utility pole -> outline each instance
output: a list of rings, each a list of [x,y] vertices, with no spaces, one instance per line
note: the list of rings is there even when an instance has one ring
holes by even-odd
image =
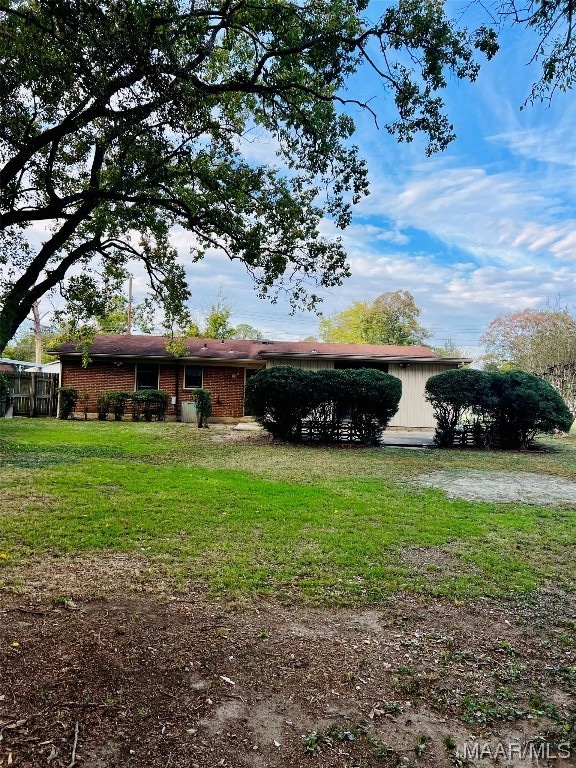
[[[132,325],[132,277],[130,274],[129,278],[128,289],[128,296],[127,319],[127,335],[131,335]]]
[[[39,301],[37,300],[32,304],[35,351],[35,362],[37,366],[40,366],[42,362],[42,333],[39,309]]]

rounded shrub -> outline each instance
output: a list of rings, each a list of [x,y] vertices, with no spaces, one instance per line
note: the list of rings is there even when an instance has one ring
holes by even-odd
[[[534,375],[519,371],[510,371],[502,373],[479,371],[471,369],[453,369],[429,378],[425,385],[426,399],[432,404],[437,424],[435,439],[438,445],[450,448],[454,442],[457,426],[464,417],[470,415],[475,420],[473,426],[478,432],[476,444],[489,446],[494,444],[504,448],[525,448],[531,443],[538,432],[549,433],[556,430],[569,431],[573,418],[568,407],[554,388],[546,381]]]
[[[98,420],[105,421],[110,413],[111,403],[109,398],[108,393],[104,392],[96,398],[96,402],[97,414]]]
[[[492,389],[495,402],[493,409],[495,432],[502,448],[527,448],[537,433],[551,433],[557,430],[568,432],[573,421],[573,417],[564,401],[556,390],[546,381],[534,375],[521,371],[509,371],[493,375]]]
[[[451,447],[454,442],[457,428],[463,417],[468,411],[478,417],[491,411],[494,399],[494,395],[492,391],[492,380],[493,374],[468,368],[450,369],[429,378],[425,385],[425,399],[431,403],[437,424],[435,434],[435,443],[443,447]]]
[[[367,444],[377,443],[383,430],[397,410],[402,390],[401,382],[397,378],[373,369],[355,369],[308,371],[288,366],[279,366],[256,373],[246,384],[246,404],[256,420],[276,437],[291,442],[303,440],[303,427],[306,438],[326,442],[342,439],[343,435]]]
[[[362,442],[366,444],[377,444],[384,429],[397,411],[402,392],[402,382],[396,377],[371,368],[347,369],[335,372],[342,376],[342,384],[338,393],[338,406],[339,410],[347,409],[352,433]]]
[[[59,397],[59,419],[66,420],[73,414],[78,400],[79,394],[77,389],[71,388],[61,387],[57,389]]]
[[[319,402],[312,372],[289,366],[275,366],[258,372],[249,379],[246,385],[245,402],[246,408],[260,424],[274,436],[286,441],[300,441],[302,433],[302,422]]]
[[[132,421],[138,421],[143,417],[145,421],[150,422],[155,416],[158,421],[164,421],[167,412],[169,395],[165,392],[159,390],[149,389],[144,389],[131,393],[132,411]]]
[[[7,406],[7,402],[9,391],[9,386],[8,379],[5,373],[0,372],[0,416],[4,416]]]
[[[9,386],[8,379],[5,373],[0,372],[0,402],[3,402],[7,398],[9,391]]]
[[[313,380],[313,385],[315,402],[312,409],[306,417],[308,435],[321,442],[333,442],[339,439],[342,419],[344,412],[338,403],[345,402],[346,385],[340,371],[333,369],[323,369],[313,372],[307,372]]]
[[[208,427],[207,419],[212,415],[212,401],[210,393],[205,388],[197,388],[194,392],[194,398],[196,406],[197,420],[197,424],[199,428],[204,427]]]
[[[121,421],[125,413],[128,402],[132,399],[133,393],[124,391],[109,391],[105,393],[109,404],[109,409],[114,415],[115,421]]]

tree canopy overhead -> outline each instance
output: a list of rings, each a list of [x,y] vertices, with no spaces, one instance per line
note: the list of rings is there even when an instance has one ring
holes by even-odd
[[[439,94],[449,73],[474,80],[478,70],[476,51],[492,56],[497,46],[494,32],[483,27],[469,34],[447,18],[442,4],[431,0],[403,0],[374,23],[364,20],[367,0],[115,0],[3,0],[0,9],[0,352],[39,298],[57,286],[89,315],[102,313],[107,296],[117,288],[130,258],[144,263],[154,294],[165,302],[169,316],[176,315],[189,295],[183,267],[169,243],[169,230],[177,224],[189,232],[192,262],[213,246],[242,263],[254,278],[260,296],[287,290],[294,303],[312,307],[319,299],[307,285],[336,286],[349,273],[341,241],[322,238],[317,225],[326,214],[342,229],[350,222],[351,205],[367,192],[366,168],[350,141],[355,127],[342,106],[355,100],[345,91],[347,79],[362,65],[373,67],[389,90],[399,116],[387,128],[405,141],[421,131],[428,136],[430,152],[443,148],[454,137]],[[271,135],[278,146],[278,167],[246,162],[241,145],[254,129]],[[46,232],[39,246],[28,235],[32,228]]]
[[[497,7],[500,18],[505,22],[512,20],[515,24],[530,28],[535,32],[537,41],[531,56],[530,63],[537,62],[541,67],[540,75],[533,85],[528,101],[549,100],[556,90],[567,91],[573,88],[576,78],[576,46],[574,40],[574,22],[576,11],[576,0],[501,0]]]

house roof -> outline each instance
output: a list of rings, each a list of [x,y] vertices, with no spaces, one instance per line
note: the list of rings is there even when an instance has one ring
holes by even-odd
[[[37,365],[35,362],[17,360],[9,358],[0,358],[0,363],[10,365],[21,367],[36,367]]]
[[[199,361],[203,359],[215,361],[234,360],[254,361],[275,358],[308,358],[374,360],[428,361],[433,362],[441,359],[430,348],[419,346],[348,344],[336,344],[315,342],[254,340],[192,338],[184,340],[188,351],[178,359]],[[162,336],[138,335],[97,335],[88,351],[89,357],[118,357],[168,359],[174,358],[166,349],[166,338]],[[81,356],[83,351],[73,342],[66,342],[49,352],[62,357]],[[453,358],[452,362],[466,362],[465,358]]]

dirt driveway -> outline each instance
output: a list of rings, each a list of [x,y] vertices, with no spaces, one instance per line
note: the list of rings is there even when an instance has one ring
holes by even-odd
[[[565,478],[537,473],[462,469],[454,470],[437,471],[420,475],[415,479],[415,483],[422,487],[433,487],[443,489],[449,498],[460,498],[472,501],[505,502],[516,502],[524,504],[552,507],[559,506],[576,506],[576,481]]]
[[[0,597],[0,766],[63,768],[129,766],[136,768],[255,768],[307,766],[353,768],[372,766],[576,765],[574,690],[576,685],[576,606],[572,596],[544,593],[531,602],[504,603],[481,600],[463,603],[401,595],[369,608],[330,609],[259,602],[235,607],[197,592],[177,595],[148,593],[133,586],[117,592],[110,588],[96,600],[89,586],[101,577],[84,572],[76,561],[37,578],[33,591]],[[136,564],[125,558],[113,579],[119,584],[122,567],[128,573]],[[47,585],[73,598],[56,598]]]

